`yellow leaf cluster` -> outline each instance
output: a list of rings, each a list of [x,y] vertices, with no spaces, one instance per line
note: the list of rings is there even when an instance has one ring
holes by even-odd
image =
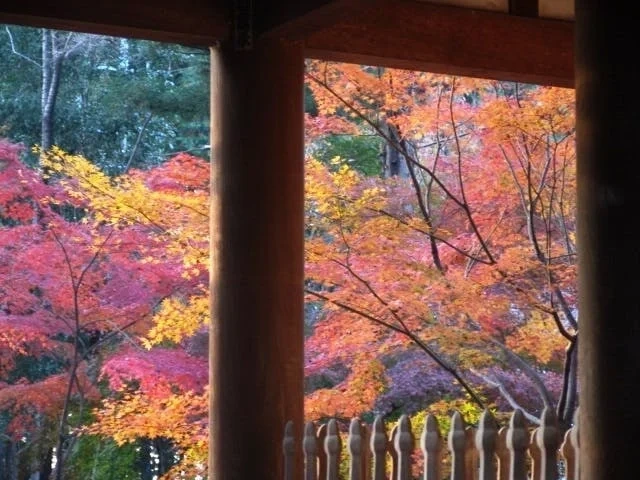
[[[143,342],[148,349],[165,341],[178,343],[185,338],[194,334],[202,327],[208,325],[210,313],[209,300],[207,296],[193,296],[186,302],[174,297],[168,298],[163,301],[158,312],[154,317],[154,326],[151,328]]]
[[[198,266],[206,266],[208,262],[209,217],[208,210],[209,195],[207,191],[187,191],[159,190],[148,187],[140,176],[126,174],[113,178],[107,175],[91,162],[82,156],[69,154],[54,146],[49,152],[41,152],[41,163],[44,167],[61,175],[60,182],[69,195],[87,203],[90,209],[95,224],[126,225],[140,224],[150,227],[158,238],[168,242],[166,249],[168,253],[182,257],[188,272],[192,272]]]
[[[123,395],[120,399],[103,401],[101,408],[96,411],[97,421],[82,429],[80,433],[107,436],[120,445],[133,442],[140,438],[154,439],[160,437],[170,439],[179,448],[182,459],[179,470],[189,470],[202,472],[206,468],[208,447],[208,390],[201,394],[188,392],[160,398],[139,393]],[[166,478],[183,478],[178,471],[172,471]]]

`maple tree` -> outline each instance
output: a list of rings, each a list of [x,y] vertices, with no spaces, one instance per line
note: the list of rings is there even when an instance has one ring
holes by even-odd
[[[437,378],[446,375],[451,383],[440,390],[444,395],[480,406],[519,407],[535,423],[544,405],[556,405],[562,424],[570,424],[577,402],[576,358],[577,332],[576,289],[574,99],[571,90],[316,61],[307,64],[307,80],[317,105],[317,117],[307,120],[309,143],[334,135],[373,136],[384,141],[382,176],[364,175],[346,155],[327,162],[313,158],[314,148],[308,149],[306,203],[307,220],[306,267],[308,301],[321,310],[306,343],[306,373],[319,380],[308,385],[307,413],[312,418],[352,414],[411,412],[434,401],[428,389],[437,388]],[[399,372],[403,359],[419,353],[429,360],[410,362],[427,379],[406,398],[394,397],[392,392],[408,388]],[[366,378],[369,390],[356,384]]]
[[[161,250],[137,250],[144,264],[165,266],[172,262],[179,262],[181,282],[189,287],[164,298],[140,342],[148,351],[134,355],[126,347],[103,365],[102,375],[109,378],[112,390],[123,395],[104,402],[97,414],[97,422],[87,431],[110,436],[120,444],[140,438],[168,438],[182,453],[182,461],[176,471],[179,478],[188,478],[189,472],[205,473],[207,445],[207,394],[206,390],[208,357],[205,349],[190,340],[199,335],[205,338],[209,319],[208,264],[208,220],[209,168],[205,161],[186,154],[179,155],[150,172],[132,171],[115,179],[108,177],[92,164],[81,157],[67,155],[55,149],[49,157],[51,169],[64,174],[69,179],[61,181],[69,194],[86,202],[96,222],[123,228],[145,228],[146,246],[155,241]],[[179,345],[184,341],[185,352],[176,349],[162,350],[165,345]],[[151,420],[156,417],[159,408],[165,412],[160,424]]]
[[[151,172],[132,171],[117,181],[106,176],[82,157],[69,155],[56,148],[41,155],[45,168],[55,176],[45,183],[39,173],[21,164],[18,148],[5,143],[0,144],[0,174],[5,185],[1,200],[0,268],[4,281],[0,293],[2,333],[0,337],[0,355],[3,381],[0,385],[0,409],[8,422],[3,431],[22,452],[30,451],[40,464],[34,467],[24,460],[20,468],[37,468],[43,476],[51,475],[51,458],[55,458],[54,478],[71,478],[67,465],[83,432],[109,436],[119,443],[159,438],[168,443],[167,465],[156,473],[166,474],[179,457],[182,471],[192,468],[202,470],[205,456],[207,380],[206,328],[208,322],[207,241],[208,163],[187,155],[178,156]],[[167,411],[162,426],[149,422],[160,407]],[[195,433],[199,421],[202,434]],[[179,424],[185,425],[178,437]]]

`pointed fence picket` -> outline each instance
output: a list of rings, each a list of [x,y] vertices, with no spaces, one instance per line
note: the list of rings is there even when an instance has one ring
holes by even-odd
[[[417,442],[412,432],[410,419],[404,414],[388,434],[384,420],[378,416],[371,427],[356,419],[351,420],[345,442],[348,458],[348,475],[344,480],[413,480],[412,459],[417,447],[425,460],[420,480],[443,480],[443,464],[446,450],[450,459],[450,480],[559,480],[559,459],[563,459],[565,480],[579,480],[579,435],[576,411],[574,426],[565,432],[562,438],[555,414],[551,409],[545,409],[541,417],[541,425],[534,429],[528,429],[523,413],[517,410],[512,414],[508,426],[499,429],[496,421],[489,411],[483,412],[477,429],[465,426],[462,416],[457,412],[451,417],[451,429],[444,438],[435,416],[427,415],[424,428]],[[317,428],[313,422],[306,423],[301,444],[304,461],[304,480],[340,480],[340,466],[343,440],[335,419]],[[288,422],[283,436],[284,480],[293,480],[296,449],[293,424]]]
[[[527,480],[527,450],[529,446],[529,439],[524,416],[520,410],[516,410],[512,416],[506,433],[505,440],[506,446],[508,453],[508,458],[509,466],[507,480]]]
[[[364,470],[362,463],[363,446],[362,431],[362,427],[360,421],[354,418],[351,422],[349,430],[348,445],[348,449],[350,457],[349,474],[349,480],[361,480]]]
[[[294,480],[293,474],[294,470],[295,452],[295,439],[293,430],[294,426],[292,420],[286,423],[282,445],[284,457],[284,480]]]
[[[370,448],[372,453],[373,465],[373,480],[386,480],[386,456],[388,448],[388,443],[384,420],[378,416],[375,420],[372,429],[372,433],[370,443]]]
[[[341,452],[341,446],[342,444],[336,421],[333,419],[328,422],[327,433],[324,442],[324,448],[327,459],[327,469],[326,480],[339,480],[339,471]]]
[[[451,453],[451,480],[465,480],[465,470],[471,470],[467,465],[467,457],[466,452],[467,436],[463,420],[459,412],[455,412],[452,417],[450,430],[448,434],[448,448]]]
[[[424,459],[424,480],[441,480],[441,467],[442,465],[441,454],[443,446],[441,434],[436,417],[430,414],[426,418],[420,441],[420,444]]]

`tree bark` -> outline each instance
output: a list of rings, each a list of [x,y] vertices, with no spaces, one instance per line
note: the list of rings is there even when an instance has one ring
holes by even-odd
[[[388,122],[383,124],[382,128],[390,141],[386,142],[384,147],[383,170],[384,177],[389,178],[394,176],[398,176],[404,178],[409,178],[409,173],[407,163],[397,146],[400,145],[402,140],[399,132],[396,126]]]
[[[45,151],[50,149],[53,144],[54,130],[54,118],[56,102],[58,94],[62,64],[64,54],[58,51],[56,45],[56,34],[50,30],[43,30],[42,45],[42,92],[41,115],[41,148]]]

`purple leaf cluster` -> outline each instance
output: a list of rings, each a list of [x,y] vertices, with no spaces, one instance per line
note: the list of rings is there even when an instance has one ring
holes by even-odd
[[[496,366],[486,371],[485,375],[493,380],[502,384],[520,407],[535,415],[540,415],[544,407],[542,399],[532,380],[522,372],[516,369],[512,370],[505,370]],[[542,381],[549,392],[555,404],[560,396],[563,383],[562,374],[557,372],[549,371],[537,371],[538,376]],[[497,388],[488,387],[486,390],[488,397],[495,402],[499,410],[504,411],[512,411],[513,407],[509,403],[504,397],[500,395]],[[482,383],[481,379],[478,383]]]
[[[378,397],[374,409],[376,414],[388,415],[398,411],[407,414],[411,414],[423,409],[431,403],[448,398],[453,398],[462,394],[462,390],[450,374],[444,370],[422,352],[415,350],[410,350],[395,355],[387,360],[390,365],[387,370],[388,384],[388,390]]]

